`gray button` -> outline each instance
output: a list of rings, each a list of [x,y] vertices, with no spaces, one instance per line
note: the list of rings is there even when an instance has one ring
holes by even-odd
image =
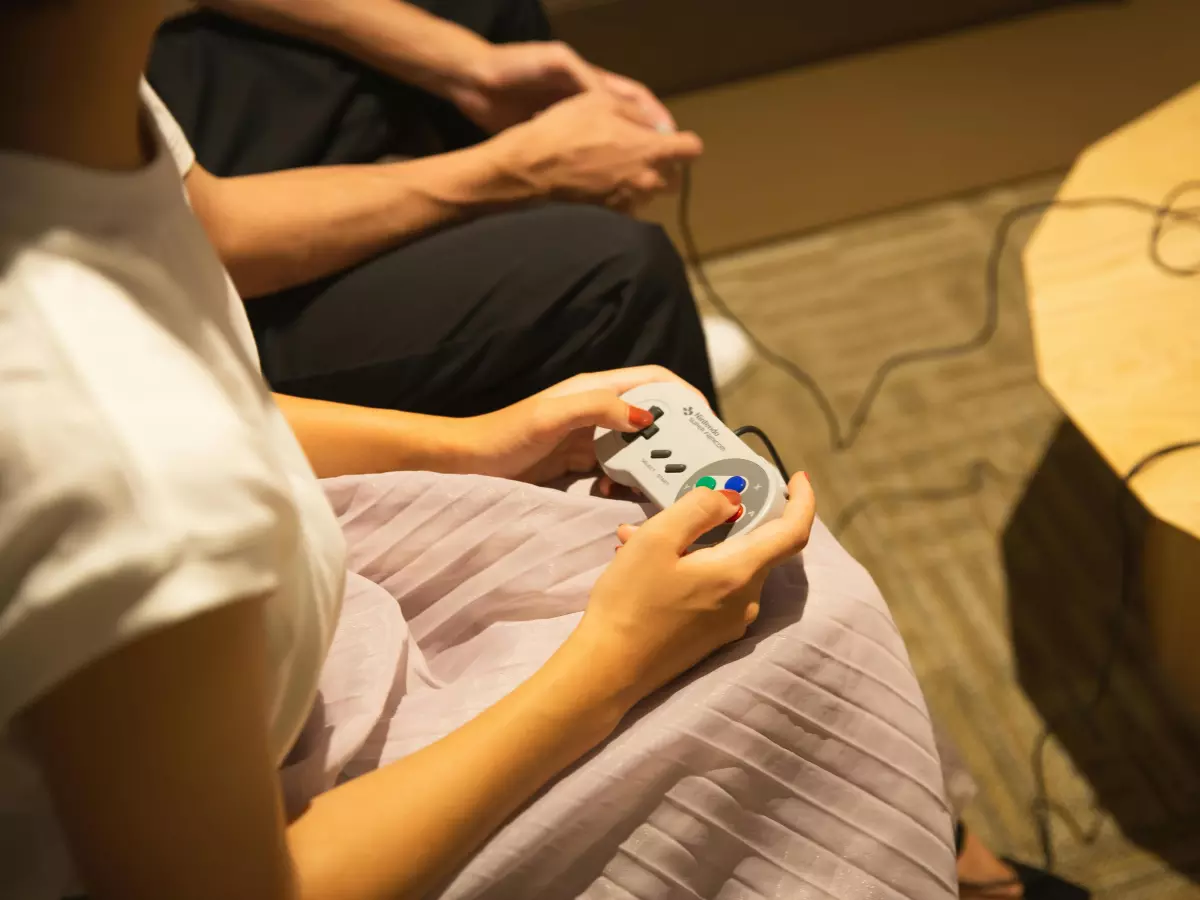
[[[652,451],[651,456],[652,459],[663,459],[668,458],[672,455],[672,451],[668,449],[657,449]]]
[[[640,433],[647,439],[654,437],[660,430],[656,424],[652,424]]]
[[[665,472],[669,474],[676,474],[684,472],[687,468],[687,466],[683,464],[678,463],[665,466]]]
[[[664,415],[664,411],[659,407],[655,406],[651,406],[649,411],[653,416],[654,420],[658,420],[662,416]]]

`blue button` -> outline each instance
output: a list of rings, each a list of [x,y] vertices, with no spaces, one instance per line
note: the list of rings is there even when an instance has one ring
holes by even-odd
[[[735,475],[727,479],[724,486],[725,489],[734,491],[740,493],[744,491],[747,486],[747,482],[745,478],[739,475]]]

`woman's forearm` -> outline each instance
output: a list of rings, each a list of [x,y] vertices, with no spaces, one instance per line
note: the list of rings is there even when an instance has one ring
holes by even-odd
[[[203,5],[243,21],[333,47],[396,78],[444,96],[453,87],[471,83],[476,66],[490,44],[467,29],[433,15],[400,0],[205,0]]]
[[[317,476],[322,478],[353,474],[368,474],[391,471],[428,471],[451,472],[460,453],[457,441],[457,420],[275,394],[275,400],[305,453]]]
[[[505,698],[450,735],[424,749],[318,797],[287,834],[304,900],[391,900],[420,897],[459,867],[495,829],[552,778],[609,735],[634,698],[620,695],[594,668],[595,657],[578,630],[541,670]]]
[[[530,198],[529,184],[508,174],[495,145],[489,142],[459,151],[416,160],[386,164],[305,168],[233,178],[217,178],[196,165],[185,181],[195,211],[244,298],[255,297],[305,283],[345,269],[436,226],[474,212],[523,201]]]

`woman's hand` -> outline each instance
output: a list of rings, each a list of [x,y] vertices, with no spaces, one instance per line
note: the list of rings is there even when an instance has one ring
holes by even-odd
[[[636,529],[624,525],[619,533],[624,545],[595,585],[584,618],[572,638],[591,661],[598,676],[610,680],[632,705],[722,646],[743,636],[758,615],[760,594],[769,570],[805,548],[815,516],[815,500],[806,475],[794,476],[789,485],[790,499],[782,516],[745,535],[684,555],[688,547],[701,535],[727,520],[739,503],[726,492],[695,489]]]
[[[661,366],[643,366],[575,376],[512,406],[490,414],[451,422],[454,445],[458,448],[451,468],[458,472],[489,475],[542,484],[568,473],[589,473],[598,467],[594,446],[594,428],[600,426],[624,432],[636,432],[653,423],[652,414],[621,401],[620,395],[643,384],[671,381],[687,385],[678,376]],[[709,404],[697,390],[698,403]]]

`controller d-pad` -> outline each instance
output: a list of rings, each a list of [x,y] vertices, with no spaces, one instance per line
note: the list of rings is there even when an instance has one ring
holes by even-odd
[[[641,437],[648,439],[652,438],[658,434],[661,428],[656,424],[651,424],[640,431],[636,432],[622,434],[623,441],[627,444],[631,443],[638,438]]]

